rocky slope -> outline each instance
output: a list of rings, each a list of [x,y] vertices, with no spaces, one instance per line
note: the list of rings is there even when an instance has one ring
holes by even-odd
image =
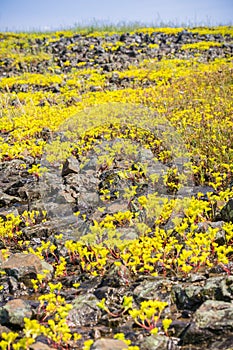
[[[165,248],[167,243],[179,244],[188,250],[185,236],[180,235],[173,219],[177,217],[182,220],[188,217],[183,207],[173,207],[169,216],[149,217],[141,199],[157,193],[159,200],[153,205],[162,206],[173,200],[193,199],[204,205],[210,202],[210,195],[217,195],[216,190],[207,184],[201,184],[190,174],[181,188],[171,187],[180,184],[175,175],[164,184],[163,177],[176,167],[180,174],[186,173],[184,165],[186,155],[178,156],[175,151],[176,134],[170,144],[157,142],[172,129],[160,125],[156,131],[129,127],[125,124],[121,127],[111,124],[93,134],[87,133],[83,139],[90,147],[83,154],[78,147],[65,159],[52,164],[46,159],[46,147],[44,154],[36,159],[30,155],[13,159],[4,158],[0,164],[0,188],[1,247],[0,262],[1,266],[0,315],[0,332],[4,342],[4,333],[16,332],[18,337],[10,344],[17,344],[25,335],[25,318],[45,324],[57,314],[62,319],[61,314],[56,310],[50,313],[46,307],[52,303],[48,296],[43,305],[38,297],[51,293],[49,282],[63,284],[55,289],[54,296],[64,298],[64,304],[72,305],[65,318],[69,329],[61,331],[61,341],[41,330],[30,345],[21,345],[20,349],[49,349],[56,345],[58,349],[82,349],[84,340],[93,340],[92,350],[132,348],[137,345],[141,350],[170,349],[232,349],[233,337],[233,285],[232,238],[225,228],[233,222],[233,198],[228,198],[219,210],[219,197],[214,203],[214,215],[196,222],[194,237],[205,237],[216,229],[211,248],[228,247],[227,262],[217,261],[211,264],[201,264],[187,272],[178,269],[167,259],[168,268],[159,260],[147,263],[143,255],[154,242],[157,230],[167,235],[163,242]],[[59,74],[68,74],[74,69],[90,68],[101,69],[102,74],[107,74],[104,89],[111,91],[133,86],[134,78],[121,77],[119,73],[126,70],[131,65],[137,65],[144,59],[191,59],[198,54],[199,60],[205,62],[232,56],[232,36],[217,34],[204,34],[183,30],[173,35],[157,31],[147,34],[142,32],[117,34],[97,37],[78,34],[53,40],[39,39],[31,43],[35,52],[42,51],[49,54],[56,63]],[[149,317],[140,328],[128,310],[139,309],[142,302],[156,300],[167,303],[156,324],[158,335],[150,334]],[[1,58],[0,76],[9,78],[25,73],[43,73],[50,65],[50,61],[33,62],[14,65],[14,58]],[[44,92],[48,91],[57,96],[66,82],[64,77],[63,82],[47,86],[21,83],[1,88],[2,93]],[[54,133],[46,126],[38,135],[38,140],[45,140],[48,145],[58,138],[61,144],[71,141],[63,129]],[[128,243],[136,250],[143,245],[138,265],[129,264],[126,256]],[[183,45],[210,41],[217,44],[205,50],[196,49],[188,50],[182,49]],[[38,162],[47,167],[47,171],[39,177],[36,172],[27,171]],[[126,345],[121,339],[114,339],[114,334],[124,333],[126,339],[131,340],[131,345]],[[94,93],[104,88],[94,84],[89,86],[89,92]],[[141,235],[138,224],[144,223],[149,231]],[[114,149],[114,161],[107,167],[106,161],[111,153]],[[165,319],[173,320],[167,331],[161,322]],[[166,151],[173,151],[172,156],[166,159],[158,158]],[[81,340],[72,339],[74,332],[83,335]],[[81,244],[69,249],[68,240]],[[8,133],[1,129],[2,138],[8,141]],[[225,187],[232,192],[232,183],[230,178]],[[130,307],[124,306],[125,297],[130,298]],[[18,99],[13,97],[10,102],[17,107]],[[150,251],[150,259],[155,258],[156,249]],[[153,85],[153,81],[144,81],[144,87]],[[41,100],[41,106],[54,102]],[[120,241],[124,242],[126,248],[121,251]],[[159,311],[155,308],[152,313],[156,317]],[[105,306],[98,306],[105,297]],[[186,235],[192,229],[187,226]],[[67,334],[71,334],[71,339],[65,338]],[[158,180],[152,179],[155,173]]]

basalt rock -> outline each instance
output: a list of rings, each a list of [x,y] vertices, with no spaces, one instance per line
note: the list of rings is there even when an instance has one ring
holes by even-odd
[[[223,339],[228,337],[232,337],[233,325],[233,304],[228,302],[212,300],[207,300],[199,307],[195,313],[192,321],[190,326],[185,333],[181,343],[186,344],[191,344],[206,343],[206,346],[213,341],[214,337],[217,341],[219,336]]]
[[[135,297],[138,302],[142,302],[144,300],[151,300],[149,299],[162,300],[168,302],[170,305],[171,301],[171,291],[175,283],[170,280],[166,278],[159,277],[155,277],[154,279],[148,280],[146,279],[142,282],[134,289],[133,293]]]
[[[125,342],[121,341],[123,340],[113,339],[104,338],[96,340],[90,349],[93,350],[127,350],[128,348],[128,347]]]
[[[195,280],[190,284],[190,282],[186,283],[180,283],[177,285],[173,285],[172,289],[172,293],[173,297],[178,309],[185,310],[195,311],[207,300],[230,301],[233,299],[233,294],[232,290],[233,282],[232,276],[226,277],[225,276],[219,277],[212,277],[207,279],[204,275],[199,275],[199,278]]]
[[[177,344],[178,344],[178,339],[173,338],[173,339],[163,335],[158,335],[154,336],[152,335],[145,338],[140,345],[140,350],[165,350],[169,349],[174,350],[178,350],[179,348]]]
[[[8,324],[23,327],[24,323],[24,318],[28,318],[30,319],[32,315],[32,311],[30,305],[24,301],[20,299],[13,299],[15,300],[8,301],[4,306],[0,308],[0,320],[1,324]]]
[[[46,261],[42,262],[40,258],[33,254],[16,253],[11,255],[8,259],[1,264],[1,269],[5,271],[7,275],[13,277],[18,281],[22,282],[27,285],[31,285],[30,279],[36,279],[38,273],[42,273],[44,269],[48,269],[49,271],[53,270],[52,266],[45,262]]]
[[[99,301],[93,294],[89,293],[87,293],[79,296],[73,300],[73,308],[69,313],[67,320],[69,326],[72,327],[89,326],[91,327],[97,324],[98,321],[101,316],[101,312],[97,305],[96,305]]]
[[[78,160],[74,157],[70,157],[68,158],[67,158],[63,166],[62,171],[62,176],[65,176],[72,173],[79,173],[79,164]]]
[[[55,350],[55,348],[53,347],[51,347],[48,345],[39,341],[36,341],[34,344],[30,345],[30,349],[33,350]]]
[[[233,48],[230,36],[214,35],[203,35],[183,30],[176,34],[168,34],[159,32],[147,33],[129,33],[106,35],[103,39],[101,36],[97,37],[75,34],[71,37],[62,37],[52,42],[44,41],[40,43],[35,40],[33,44],[34,54],[39,51],[43,50],[51,55],[51,59],[39,63],[37,60],[31,61],[29,65],[23,62],[19,62],[18,65],[14,64],[14,59],[8,58],[2,58],[0,68],[0,76],[7,76],[14,75],[21,71],[44,73],[51,61],[56,61],[60,71],[65,73],[70,72],[72,68],[80,69],[79,62],[85,63],[85,67],[93,67],[100,68],[108,72],[127,69],[128,64],[136,64],[140,61],[146,58],[155,58],[162,59],[162,57],[189,58],[193,57],[198,51],[198,49],[190,51],[182,50],[182,45],[203,41],[212,41],[218,43],[222,43],[222,47],[212,47],[202,53],[203,59],[208,60],[232,55]],[[33,90],[49,90],[55,93],[59,93],[61,87],[58,83],[50,86],[34,86]],[[27,84],[20,85],[14,84],[9,90],[17,92],[21,91],[26,92],[32,87]],[[108,42],[115,46],[119,46],[112,50],[105,50],[103,43]],[[120,40],[121,45],[117,45]],[[153,47],[154,44],[158,45]]]
[[[222,209],[220,213],[221,219],[226,222],[232,222],[233,224],[233,198],[231,199],[230,199]]]

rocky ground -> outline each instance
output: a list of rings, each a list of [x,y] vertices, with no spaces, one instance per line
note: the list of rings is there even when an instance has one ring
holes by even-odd
[[[35,53],[42,51],[52,55],[54,61],[57,65],[58,72],[69,73],[73,68],[77,69],[90,68],[101,68],[104,73],[126,70],[130,65],[137,64],[144,59],[157,58],[161,60],[164,58],[193,58],[200,52],[198,47],[188,51],[182,48],[182,45],[205,42],[217,43],[208,49],[201,52],[201,60],[206,61],[218,58],[232,56],[232,38],[230,35],[212,34],[203,34],[201,35],[197,32],[184,30],[174,34],[166,34],[162,32],[154,32],[150,35],[142,32],[117,34],[96,37],[77,34],[70,37],[61,36],[59,40],[52,41],[47,38],[35,40],[31,45]],[[0,68],[0,76],[4,77],[8,77],[20,74],[24,71],[34,73],[44,73],[44,69],[48,68],[51,63],[49,60],[30,62],[30,66],[25,63],[16,65],[13,58],[2,58]],[[117,75],[113,74],[109,79],[109,88],[118,87],[126,87],[129,82],[125,78],[122,82]],[[22,91],[26,92],[30,86],[13,86],[11,90],[17,92]],[[59,92],[61,86],[58,85],[49,87],[54,93]],[[23,46],[19,41],[18,45],[23,53]],[[43,87],[38,86],[34,86],[35,91]],[[92,90],[95,91],[95,86]]]
[[[100,144],[96,144],[87,154],[89,161],[81,167],[82,161],[75,150],[62,164],[62,170],[57,166],[51,166],[43,154],[42,165],[47,166],[48,170],[41,178],[27,171],[36,160],[28,155],[23,159],[4,160],[0,165],[0,219],[6,222],[8,214],[21,215],[26,211],[38,211],[34,218],[24,218],[18,226],[21,233],[20,244],[15,231],[10,239],[3,238],[0,242],[1,247],[0,262],[3,273],[1,277],[0,306],[0,333],[16,331],[21,335],[25,317],[35,320],[40,312],[38,296],[49,292],[48,282],[61,282],[63,286],[60,295],[73,306],[67,317],[67,323],[71,330],[82,335],[82,339],[68,348],[81,349],[83,340],[92,339],[91,350],[123,349],[127,346],[121,340],[113,339],[114,334],[123,333],[133,346],[139,346],[140,350],[171,349],[218,349],[233,350],[233,263],[221,264],[207,268],[200,269],[185,276],[174,273],[163,274],[162,266],[157,267],[158,276],[153,276],[145,272],[134,274],[127,266],[123,269],[113,262],[119,261],[117,250],[112,249],[112,259],[107,262],[103,270],[95,276],[83,268],[79,258],[70,259],[65,244],[66,239],[78,241],[85,235],[89,233],[93,223],[115,213],[128,211],[133,215],[139,211],[138,197],[156,192],[163,198],[182,198],[196,196],[199,191],[203,194],[201,200],[208,201],[207,194],[216,192],[210,186],[201,186],[192,179],[186,183],[182,191],[174,192],[158,180],[156,186],[150,179],[150,174],[157,174],[159,178],[175,165],[179,164],[179,160],[173,158],[167,162],[157,162],[153,159],[159,150],[145,148],[143,144],[131,140],[139,149],[137,155],[124,157],[121,153],[115,158],[113,167],[106,168],[98,163],[98,156],[117,146],[122,140],[116,137],[111,140],[103,136]],[[211,34],[203,35],[183,31],[174,35],[156,32],[150,35],[143,33],[110,35],[104,38],[83,36],[78,34],[68,38],[62,37],[53,43],[39,39],[34,46],[52,54],[62,72],[66,73],[82,62],[88,67],[100,67],[105,72],[125,70],[130,64],[137,64],[144,58],[157,58],[161,60],[165,57],[190,58],[198,51],[180,51],[181,45],[203,41],[225,43],[220,47],[214,47],[201,53],[202,61],[233,55],[232,37]],[[122,312],[122,301],[124,296],[132,297],[134,307],[144,301],[157,300],[168,302],[163,317],[173,319],[167,334],[163,331],[160,319],[158,323],[159,331],[158,335],[154,335],[136,324],[127,312]],[[211,222],[199,223],[198,230],[203,233],[210,227],[219,229],[218,245],[224,244],[226,234],[222,228],[225,222],[233,222],[233,197],[225,205],[222,210],[216,213]],[[117,226],[117,233],[122,240],[138,239],[140,235],[135,227],[123,223]],[[25,67],[14,67],[10,58],[1,61],[0,72],[1,77],[9,77],[23,72]],[[23,253],[30,247],[36,252],[46,241],[55,245],[55,253],[43,251],[43,261],[36,255]],[[128,86],[130,82],[113,73],[109,78],[108,89],[119,89]],[[53,348],[44,335],[40,335],[30,348],[35,350]],[[40,285],[36,293],[30,280],[35,278],[45,270],[49,270],[45,283]],[[62,258],[66,260],[66,272],[59,276],[54,276],[54,263]],[[67,138],[61,132],[56,135],[46,128],[39,137],[50,143],[56,136]],[[102,47],[104,42],[111,43],[122,42],[116,51],[108,51]],[[41,63],[30,66],[30,72],[43,72],[47,63]],[[137,189],[130,199],[124,197],[125,189],[135,185]],[[165,230],[174,230],[173,222],[169,218],[160,225]],[[127,159],[132,177],[122,178],[120,173],[125,169]],[[11,92],[27,91],[28,86],[15,85],[10,88]],[[96,305],[105,297],[110,312],[101,309]],[[60,84],[51,86],[51,91],[59,94]],[[147,163],[147,174],[137,168],[139,163],[142,167]],[[147,221],[147,225],[154,231],[153,222]],[[43,91],[43,87],[36,85],[32,89]],[[105,189],[110,198],[102,198]],[[142,223],[144,219],[144,211],[140,211]],[[93,86],[91,91],[97,91],[99,86]],[[80,212],[79,218],[74,216],[73,212]],[[3,256],[7,247],[8,257]],[[91,243],[85,247],[91,251]],[[77,283],[81,285],[77,288],[73,287]],[[159,46],[153,49],[153,43]],[[97,209],[104,206],[102,212]],[[63,239],[57,238],[62,233]],[[179,170],[183,171],[181,164]]]

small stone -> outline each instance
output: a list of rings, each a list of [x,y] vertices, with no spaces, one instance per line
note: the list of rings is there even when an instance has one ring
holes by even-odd
[[[39,341],[35,343],[31,345],[30,344],[30,349],[35,350],[55,350],[55,348],[50,347],[46,344]]]
[[[94,343],[91,347],[91,350],[124,350],[128,349],[128,347],[125,342],[121,341],[123,340],[114,339],[102,338],[103,339],[99,339],[96,341]]]
[[[10,275],[8,281],[11,292],[16,293],[17,293],[17,292],[19,288],[19,284],[16,278],[15,278],[11,276]]]
[[[99,195],[95,192],[82,192],[80,193],[79,202],[81,207],[83,202],[83,205],[85,202],[86,206],[97,207],[99,203]]]
[[[2,333],[8,333],[12,331],[8,328],[8,327],[0,325],[0,336],[2,339]]]
[[[183,344],[194,344],[213,341],[215,336],[221,333],[221,336],[232,334],[233,326],[233,304],[228,302],[212,300],[207,300],[201,305],[195,313],[192,322],[190,326],[187,330],[183,337]]]
[[[208,300],[204,302],[196,312],[194,316],[194,320],[197,324],[198,328],[203,329],[205,328],[213,330],[225,331],[233,329],[233,304],[228,302],[213,300]]]
[[[220,213],[221,219],[226,222],[232,222],[233,224],[233,198],[231,198],[222,209]]]
[[[15,203],[21,202],[21,199],[18,197],[9,195],[0,191],[0,207],[5,207],[11,205]]]
[[[127,227],[119,227],[121,228],[117,228],[117,234],[121,234],[120,235],[121,240],[133,240],[138,238],[138,233],[136,229],[135,228]]]
[[[100,86],[90,86],[90,91],[93,92],[102,91],[102,87]]]
[[[54,270],[53,266],[44,260],[41,260],[42,267],[42,271],[46,270],[47,271],[49,272],[46,275],[46,279],[49,280],[53,277],[52,276]]]
[[[115,72],[114,72],[111,77],[110,79],[110,83],[118,83],[120,79],[119,76],[119,74]]]
[[[128,210],[128,203],[127,201],[123,202],[122,200],[120,201],[114,201],[114,202],[109,204],[107,208],[108,213],[113,214],[111,213],[123,212]]]
[[[150,336],[145,338],[145,339],[140,345],[140,349],[143,350],[159,350],[176,349],[176,344],[178,341],[178,339],[174,339],[174,340],[164,335],[158,335],[154,336],[152,335]]]
[[[190,282],[195,283],[195,282],[206,281],[207,278],[202,274],[198,273],[194,273],[190,275]]]
[[[194,186],[194,191],[193,191],[195,196],[197,197],[200,193],[200,199],[204,201],[208,201],[208,196],[212,194],[215,194],[216,193],[214,189],[212,188],[214,187],[208,186],[196,186],[195,188]]]
[[[172,290],[172,294],[174,297],[175,302],[178,309],[182,310],[182,309],[195,311],[193,310],[195,310],[199,307],[204,300],[204,296],[201,294],[202,289],[200,286],[196,285],[185,285],[179,284],[181,285],[177,285],[173,286]]]
[[[9,323],[15,325],[21,326],[22,327],[24,323],[24,318],[31,318],[32,314],[32,311],[30,306],[24,301],[20,299],[15,299],[10,301],[5,305],[5,306],[0,309],[0,314],[1,322],[2,324]]]
[[[173,282],[168,279],[165,279],[161,277],[154,277],[153,280],[148,281],[147,279],[143,281],[133,290],[133,294],[138,301],[151,300],[151,299],[162,300],[167,302],[170,303],[170,298],[171,298],[170,294],[173,284]]]
[[[233,349],[232,342],[233,344],[233,340],[232,335],[230,335],[225,338],[224,336],[224,339],[220,339],[217,341],[211,344],[211,346],[210,350],[223,350],[221,349],[227,350],[231,350]]]
[[[81,295],[74,299],[73,304],[73,308],[69,313],[68,317],[67,318],[67,324],[72,327],[73,326],[77,327],[84,326],[92,326],[96,324],[97,324],[98,320],[101,316],[101,312],[97,305],[99,301],[93,294],[89,293],[87,294]]]
[[[33,254],[16,253],[16,254],[11,255],[8,260],[2,263],[1,267],[9,276],[13,276],[14,277],[18,280],[22,280],[27,279],[36,278],[37,274],[38,273],[42,272],[43,269],[42,264],[40,258]]]
[[[69,203],[51,202],[49,202],[44,204],[44,207],[46,211],[49,218],[56,218],[63,219],[68,218],[68,220],[73,213],[71,207]]]
[[[37,341],[37,342],[31,345],[30,344],[30,349],[35,350],[57,350],[54,348],[52,348],[46,344],[39,341]]]
[[[69,174],[74,173],[79,173],[80,168],[79,166],[79,162],[75,157],[71,156],[72,157],[68,157],[63,165],[62,171],[62,175],[63,177]]]
[[[1,250],[0,251],[0,264],[4,262],[4,260],[5,260]]]
[[[233,280],[231,275],[227,277],[223,276],[211,277],[207,279],[203,276],[199,274],[194,274],[190,277],[190,281],[193,284],[187,284],[185,283],[172,286],[172,292],[173,298],[178,308],[178,309],[195,311],[204,301],[209,300],[217,300],[227,302],[233,299]]]

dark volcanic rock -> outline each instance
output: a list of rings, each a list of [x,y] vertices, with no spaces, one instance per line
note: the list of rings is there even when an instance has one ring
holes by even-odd
[[[30,349],[33,350],[55,350],[55,348],[53,347],[51,347],[47,345],[44,343],[38,341],[38,342],[33,343],[35,344],[30,345]]]
[[[220,335],[218,340],[211,343],[209,349],[212,350],[232,350],[233,346],[232,348],[233,340],[233,336],[231,335],[224,337],[224,340]]]
[[[21,199],[20,198],[15,196],[9,195],[0,191],[0,208],[3,207],[8,207],[16,203],[20,203],[21,201]]]
[[[69,326],[74,327],[87,326],[91,326],[96,325],[98,321],[101,316],[101,312],[97,305],[99,301],[93,294],[89,293],[86,294],[82,295],[81,295],[74,299],[73,303],[73,308],[69,313],[67,320]]]
[[[129,33],[106,35],[105,38],[76,34],[71,37],[62,37],[50,43],[47,39],[40,43],[36,38],[34,43],[29,43],[33,48],[35,54],[43,50],[51,55],[51,59],[40,61],[20,62],[16,65],[14,59],[1,57],[0,62],[0,76],[11,76],[25,71],[43,73],[48,67],[52,61],[56,61],[57,65],[55,72],[59,73],[64,72],[70,72],[72,68],[80,69],[94,66],[102,69],[106,72],[117,70],[121,71],[125,69],[131,64],[136,64],[143,59],[154,58],[161,60],[164,56],[174,58],[193,58],[194,54],[198,53],[198,49],[188,50],[183,50],[181,45],[205,41],[212,41],[218,44],[222,43],[222,47],[211,47],[207,50],[201,53],[203,60],[212,60],[219,57],[231,56],[233,51],[232,39],[231,36],[213,35],[201,35],[197,32],[195,33],[184,30],[176,34],[168,34],[159,32],[147,33]],[[51,91],[56,94],[60,93],[62,84],[51,84],[51,86],[37,85],[33,86],[25,83],[21,85],[16,83],[9,87],[9,91],[22,92],[26,92],[31,89],[35,91],[42,90]],[[105,42],[109,42],[113,45],[113,49],[106,50],[104,46]],[[86,66],[79,66],[79,62],[84,62]],[[121,45],[117,45],[120,40]],[[154,43],[158,47],[153,47]]]
[[[98,339],[91,347],[90,349],[93,350],[127,350],[128,348],[128,347],[125,342],[121,341],[123,340],[114,339],[102,338],[103,339]]]
[[[35,279],[37,275],[37,273],[42,273],[42,272],[45,268],[49,269],[50,272],[52,268],[52,266],[46,263],[41,261],[40,258],[33,254],[15,253],[17,254],[12,254],[6,261],[1,264],[1,269],[3,269],[7,274],[7,275],[11,276],[15,278],[19,281],[21,281],[26,284],[30,284],[30,279]]]
[[[151,281],[145,280],[138,285],[134,290],[133,293],[138,301],[148,300],[153,299],[166,301],[166,302],[170,303],[171,292],[173,284],[175,283],[171,281],[162,277],[158,277],[157,279],[156,277]]]
[[[208,300],[203,303],[195,313],[191,324],[183,338],[183,344],[197,344],[202,342],[207,341],[219,335],[223,336],[228,334],[232,334],[233,328],[233,304],[231,303],[220,301]]]
[[[188,283],[180,283],[172,287],[172,293],[176,304],[178,309],[195,311],[204,301],[209,300],[229,301],[233,299],[233,280],[232,276],[212,277],[206,280],[205,276],[200,276],[200,280],[195,282],[195,279],[192,284]]]
[[[70,157],[68,158],[67,158],[63,166],[62,171],[62,176],[65,176],[71,173],[79,173],[79,164],[78,160],[74,157]]]
[[[177,347],[178,339],[172,339],[164,335],[158,335],[154,336],[152,335],[147,337],[146,337],[140,345],[140,350],[167,350],[169,349],[174,350],[178,349],[177,350],[179,349],[178,345]]]
[[[22,327],[24,324],[24,318],[31,318],[32,314],[32,311],[30,305],[24,301],[20,299],[15,299],[8,302],[3,306],[5,307],[0,308],[0,316],[1,324],[7,324],[16,325]]]
[[[232,222],[233,224],[233,198],[231,199],[230,199],[222,209],[220,213],[221,219],[226,222]]]

